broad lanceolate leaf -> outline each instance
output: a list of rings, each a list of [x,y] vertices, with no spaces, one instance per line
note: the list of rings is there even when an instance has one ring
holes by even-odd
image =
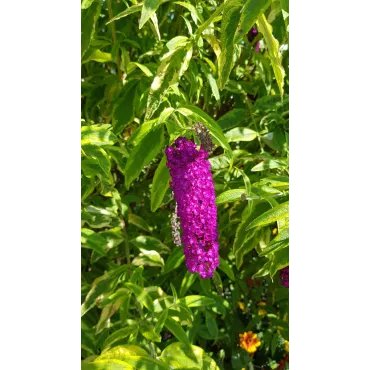
[[[169,87],[177,84],[179,80],[188,67],[192,56],[193,50],[192,44],[188,42],[188,44],[170,51],[163,58],[153,81],[149,92],[145,120],[149,120],[158,108]]]
[[[185,275],[181,283],[180,294],[179,292],[180,297],[183,297],[186,293],[189,288],[190,288],[195,281],[197,277],[197,275],[196,274],[192,274],[188,271],[186,271]]]
[[[163,273],[166,274],[179,267],[183,262],[185,258],[183,250],[181,247],[175,247],[170,255],[166,261]]]
[[[164,325],[177,339],[183,343],[190,345],[190,342],[184,330],[181,326],[180,324],[170,317],[167,317],[167,318]]]
[[[86,9],[90,7],[91,5],[95,0],[83,0],[81,5],[81,9]]]
[[[249,31],[256,22],[258,16],[264,12],[268,7],[271,4],[272,0],[247,0],[243,6],[241,13],[240,22],[236,34],[235,39],[235,43],[240,42],[245,34],[249,32]]]
[[[100,361],[103,360],[115,359],[125,361],[126,357],[136,356],[149,357],[148,353],[142,348],[136,345],[128,344],[124,344],[126,345],[122,345],[114,347],[108,350],[103,352],[94,362]]]
[[[283,220],[289,217],[289,202],[285,202],[271,209],[264,213],[263,214],[252,221],[247,228],[247,230],[251,229],[258,226],[264,226],[269,224],[278,220]]]
[[[220,61],[219,82],[219,88],[222,90],[225,86],[228,80],[231,71],[233,67],[233,57],[235,46],[251,28],[256,21],[258,16],[267,8],[271,0],[249,0],[245,1],[237,0],[231,0],[226,2],[221,25],[221,47],[222,51]]]
[[[112,347],[117,342],[127,337],[133,333],[134,331],[138,329],[138,325],[129,325],[112,333],[112,334],[108,336],[104,343],[104,349],[106,350]]]
[[[95,145],[99,146],[108,145],[113,145],[118,139],[111,130],[110,132],[111,125],[107,124],[96,124],[98,125],[82,126],[81,129],[81,146],[86,145]]]
[[[166,156],[163,156],[158,166],[154,175],[151,191],[151,211],[154,212],[159,208],[163,200],[165,194],[169,186],[170,176],[168,167],[166,165],[166,160],[167,162]]]
[[[160,357],[162,361],[170,366],[175,369],[181,369],[204,370],[219,370],[219,368],[214,360],[207,355],[202,348],[193,345],[189,346],[182,342],[177,342],[171,344],[164,349]]]
[[[229,203],[241,200],[243,195],[246,196],[246,190],[244,189],[232,189],[224,192],[216,197],[216,204],[219,205],[225,203]]]
[[[111,19],[106,23],[107,25],[112,22],[127,16],[128,15],[133,13],[138,12],[142,9],[142,4],[136,4],[138,5],[134,5],[128,8],[124,11],[120,13]]]
[[[234,273],[232,269],[229,265],[227,261],[221,258],[220,257],[220,262],[219,269],[225,273],[231,280],[235,281],[235,277]]]
[[[98,18],[99,18],[101,6],[99,0],[94,0],[89,7],[86,1],[85,6],[81,13],[81,59],[85,54],[89,47],[95,31],[95,25]]]
[[[82,316],[93,307],[94,307],[98,298],[103,294],[107,294],[111,292],[115,287],[120,275],[130,267],[129,265],[122,265],[112,270],[100,277],[94,280],[92,284],[91,288],[81,308],[81,316]]]
[[[150,250],[154,250],[160,253],[161,254],[170,253],[170,251],[169,247],[164,244],[159,240],[153,237],[141,235],[129,241],[141,251]]]
[[[134,370],[136,369],[126,362],[120,360],[116,360],[113,359],[109,360],[98,360],[98,361],[86,364],[87,363],[82,363],[81,370]]]
[[[253,140],[258,136],[257,132],[248,128],[240,127],[236,127],[225,133],[225,137],[227,138],[229,142],[252,141]]]
[[[220,65],[219,78],[218,83],[221,91],[225,86],[233,66],[233,56],[235,48],[234,40],[236,31],[240,20],[241,10],[243,2],[242,0],[231,0],[226,2],[223,14],[221,25],[221,49],[222,51],[220,61]]]
[[[284,90],[284,83],[285,71],[283,67],[281,62],[282,58],[281,54],[279,50],[279,43],[277,39],[273,36],[272,31],[272,26],[268,22],[263,13],[258,18],[257,23],[258,29],[263,36],[266,43],[268,52],[271,62],[277,83],[280,91],[281,96],[283,96]]]
[[[144,166],[148,165],[152,161],[162,148],[164,144],[164,130],[162,125],[158,126],[152,127],[140,142],[135,146],[131,152],[126,164],[125,171],[125,184],[126,188],[129,188],[133,180],[137,178],[142,170]]]
[[[144,2],[142,8],[141,17],[139,23],[139,28],[140,30],[143,26],[155,12],[161,3],[161,0],[144,0]]]
[[[125,286],[132,291],[140,303],[142,303],[149,311],[153,312],[154,310],[154,304],[152,299],[148,293],[148,292],[139,286],[130,282],[126,282],[128,283],[125,283]]]
[[[215,303],[213,299],[205,296],[195,295],[190,295],[192,296],[188,296],[181,298],[178,299],[178,302],[183,304],[187,307],[191,308],[192,307],[199,307],[211,305],[214,305]],[[200,281],[204,281],[203,279]]]
[[[284,228],[279,230],[279,234],[269,243],[267,247],[263,249],[261,253],[258,255],[262,256],[265,256],[271,253],[277,252],[279,250],[285,248],[289,246],[289,227]]]
[[[219,118],[217,122],[223,131],[229,130],[230,129],[239,125],[244,122],[246,118],[249,114],[249,111],[246,109],[233,109],[225,114],[221,117]]]

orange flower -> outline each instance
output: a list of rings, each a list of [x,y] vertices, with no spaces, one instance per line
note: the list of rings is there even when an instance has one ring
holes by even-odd
[[[249,353],[252,354],[257,351],[257,347],[258,347],[262,344],[256,334],[251,331],[248,332],[243,333],[245,334],[239,334],[240,340],[240,347]]]

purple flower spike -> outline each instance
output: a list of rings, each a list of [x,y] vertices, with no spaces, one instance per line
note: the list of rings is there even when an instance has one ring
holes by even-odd
[[[289,288],[289,266],[286,267],[280,270],[280,276],[281,284],[287,288]]]
[[[210,278],[219,264],[218,252],[217,211],[215,200],[215,193],[213,181],[208,159],[208,152],[202,148],[198,151],[194,142],[190,141],[183,137],[179,137],[172,146],[166,148],[167,164],[170,171],[171,179],[170,186],[174,193],[174,197],[177,203],[178,207],[177,213],[180,220],[183,232],[181,239],[184,246],[185,259],[187,268],[190,273],[199,273],[201,278]]]

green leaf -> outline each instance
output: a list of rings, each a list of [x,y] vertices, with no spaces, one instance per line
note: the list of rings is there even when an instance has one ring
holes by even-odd
[[[235,277],[234,273],[232,269],[229,265],[224,259],[220,258],[218,259],[220,260],[219,269],[222,271],[228,276],[230,280],[235,281]]]
[[[167,308],[165,309],[164,309],[158,318],[158,320],[156,324],[154,329],[157,334],[160,334],[166,321],[168,314],[168,308]]]
[[[113,106],[113,112],[112,123],[114,132],[118,134],[122,132],[124,128],[130,124],[135,118],[134,106],[136,90],[136,81],[130,81],[124,88],[124,92],[123,96],[116,100]]]
[[[281,220],[283,220],[289,217],[289,202],[285,202],[271,209],[255,219],[250,223],[246,230],[248,230],[258,226],[264,226],[276,221]]]
[[[250,170],[253,172],[257,172],[272,169],[276,168],[280,168],[284,166],[281,162],[278,162],[274,160],[267,159],[259,163]]]
[[[147,250],[154,250],[162,254],[165,253],[169,253],[170,251],[169,247],[164,244],[159,240],[153,237],[141,235],[129,241],[136,246],[141,252]]]
[[[223,131],[228,130],[239,125],[245,121],[249,114],[249,111],[246,109],[233,109],[225,114],[219,118],[217,122]]]
[[[112,61],[112,57],[110,53],[102,52],[101,50],[95,49],[85,60],[84,58],[83,64],[88,62],[91,61],[95,61],[101,63],[106,63]]]
[[[257,136],[257,132],[253,130],[247,128],[241,127],[236,127],[225,133],[225,137],[227,138],[228,142],[250,141],[254,140]]]
[[[166,164],[167,159],[166,156],[163,156],[158,166],[154,175],[153,180],[151,191],[151,211],[154,212],[159,208],[162,203],[164,197],[169,187],[170,177],[169,170]]]
[[[177,268],[181,265],[182,265],[185,258],[182,247],[175,247],[165,263],[163,274],[166,274]]]
[[[207,310],[205,314],[206,318],[206,325],[209,332],[213,338],[217,338],[218,334],[218,327],[214,316],[208,311]]]
[[[100,147],[95,146],[91,145],[84,145],[83,150],[88,157],[94,160],[95,163],[100,167],[103,172],[103,176],[107,178],[108,182],[110,182],[111,176],[110,172],[111,168],[111,163],[109,158],[108,155],[105,150]],[[88,173],[86,172],[86,176],[88,176]],[[84,171],[84,166],[83,169]]]
[[[233,58],[235,49],[235,45],[239,43],[243,38],[244,34],[248,32],[256,21],[258,16],[267,8],[271,0],[249,0],[245,1],[237,0],[231,0],[226,3],[221,24],[221,47],[222,51],[220,59],[219,88],[222,90],[225,86],[227,82],[231,71],[233,67]]]
[[[82,367],[81,370],[134,370],[136,369],[129,364],[125,362],[119,360],[115,360],[111,359],[113,360],[101,360],[87,364],[82,363]]]
[[[164,130],[162,125],[152,128],[136,146],[132,150],[126,164],[125,171],[125,185],[128,190],[133,180],[137,178],[144,166],[150,163],[159,152],[164,144]]]
[[[209,357],[202,348],[193,345],[189,346],[184,343],[180,342],[175,342],[166,347],[162,352],[160,359],[165,363],[175,369],[217,370],[219,370],[219,368],[214,360]]]
[[[129,224],[135,225],[137,227],[145,231],[150,232],[151,232],[151,228],[147,222],[141,217],[135,214],[131,213],[128,216],[128,220]]]
[[[110,132],[111,125],[107,124],[96,124],[98,125],[82,126],[81,129],[81,146],[88,145],[94,145],[98,146],[109,145],[113,145],[118,139],[111,130]]]
[[[115,343],[129,336],[138,329],[138,327],[135,323],[135,325],[130,325],[116,331],[107,337],[104,343],[104,349],[106,350],[114,346]]]
[[[191,308],[192,307],[201,307],[210,305],[214,305],[215,303],[213,299],[209,297],[197,295],[192,295],[181,298],[178,299],[178,302],[183,304],[187,307]]]
[[[82,247],[91,249],[93,250],[97,253],[102,256],[106,254],[105,251],[104,247],[106,243],[106,241],[104,237],[96,233],[92,230],[84,228],[82,228],[81,231],[81,241]]]
[[[81,9],[86,9],[90,7],[91,5],[95,0],[83,0],[81,5]]]
[[[263,13],[268,7],[273,0],[247,0],[243,6],[240,19],[240,23],[236,32],[235,39],[235,43],[240,42],[245,34],[249,31],[256,22],[259,15]]]
[[[101,8],[100,1],[93,1],[88,8],[87,6],[87,2],[84,3],[87,8],[83,8],[81,12],[81,57],[82,59],[89,47],[95,32],[95,25],[99,17]]]
[[[157,333],[154,330],[154,328],[152,324],[146,320],[141,320],[140,327],[140,333],[148,340],[154,342],[161,342],[161,336]]]
[[[149,311],[154,312],[154,304],[152,299],[148,293],[148,292],[139,286],[130,282],[128,282],[124,284],[124,285],[133,292],[136,297],[140,303],[142,303]]]
[[[204,112],[199,108],[195,106],[191,105],[186,105],[186,106],[175,109],[186,117],[188,117],[196,122],[200,121],[206,126],[209,131],[211,136],[215,139],[216,143],[222,147],[225,151],[225,153],[231,161],[233,157],[231,148],[226,138],[221,129],[218,125],[208,114]]]
[[[124,345],[116,346],[108,350],[103,352],[94,362],[100,361],[103,360],[109,360],[113,359],[125,361],[127,357],[136,356],[145,356],[149,357],[148,353],[142,348],[136,345],[128,344]]]
[[[220,90],[224,88],[229,77],[231,71],[233,67],[233,58],[235,47],[234,40],[235,36],[240,20],[241,13],[241,9],[243,2],[242,0],[231,0],[226,3],[225,8],[223,14],[221,25],[221,48],[222,52],[220,58],[220,65],[219,78],[218,82]]]
[[[269,243],[267,247],[263,249],[259,256],[265,256],[271,253],[287,247],[289,246],[289,228],[282,228],[284,229],[280,230],[278,235]]]
[[[165,322],[165,326],[177,339],[183,343],[190,345],[190,342],[185,332],[179,323],[178,323],[173,319],[171,317],[167,317],[166,321]]]
[[[102,276],[94,280],[91,286],[91,288],[81,308],[81,317],[92,308],[94,307],[98,298],[104,293],[106,294],[111,292],[115,287],[120,275],[130,267],[129,265],[124,265],[111,270]]]
[[[161,0],[144,0],[144,2],[142,8],[141,17],[139,23],[139,28],[140,30],[143,26],[155,12],[158,8],[161,3]]]
[[[207,77],[211,87],[212,92],[216,100],[216,101],[220,103],[220,95],[216,81],[212,75],[211,73],[207,73]]]
[[[124,11],[118,14],[107,22],[106,25],[107,25],[112,22],[127,16],[133,13],[141,11],[143,5],[141,4],[136,4],[138,5],[134,5],[128,8]]]
[[[204,21],[203,18],[202,14],[199,12],[198,11],[192,4],[180,1],[176,1],[172,3],[175,4],[177,4],[184,7],[189,10],[192,18],[195,24],[198,24],[198,21],[202,22]]]
[[[284,93],[284,83],[285,71],[282,65],[282,58],[281,54],[279,50],[279,43],[277,39],[273,36],[272,31],[272,26],[268,22],[263,13],[258,18],[257,22],[258,30],[263,36],[266,43],[268,52],[271,62],[277,83],[282,97]]]
[[[276,332],[273,337],[271,343],[271,353],[273,357],[274,355],[279,341],[279,337],[280,337],[278,333]]]
[[[166,45],[166,46],[169,50],[170,51],[177,49],[184,46],[189,40],[189,38],[185,36],[177,36],[168,41]]]
[[[180,291],[179,295],[181,296],[179,297],[183,297],[195,281],[197,277],[197,275],[196,274],[192,274],[188,271],[186,271],[185,275],[181,283]]]
[[[196,40],[201,36],[202,32],[206,30],[211,23],[215,22],[215,21],[217,17],[223,10],[225,6],[225,3],[221,3],[223,4],[219,5],[212,15],[203,23],[198,28],[195,35],[195,40]]]
[[[148,357],[130,356],[125,359],[125,361],[134,367],[134,369],[141,370],[171,370],[167,365],[160,361],[156,359]]]
[[[99,321],[96,327],[96,334],[98,334],[102,331],[107,327],[108,327],[110,318],[118,311],[122,302],[122,298],[118,299],[114,302],[107,305],[103,308]]]
[[[127,68],[127,70],[128,74],[133,72],[136,68],[137,67],[148,77],[152,77],[153,75],[149,68],[142,64],[135,62],[129,62]]]
[[[180,78],[184,74],[188,67],[192,56],[193,50],[192,43],[185,44],[186,45],[173,50],[164,55],[160,65],[157,70],[156,74],[150,88],[147,104],[147,109],[145,117],[145,120],[149,120],[157,110],[163,99],[169,87],[177,85]]]
[[[237,201],[239,201],[242,199],[242,195],[247,195],[245,189],[232,189],[224,192],[216,197],[216,204],[219,205],[225,203],[229,203]]]
[[[158,252],[153,250],[148,250],[140,253],[139,256],[135,257],[133,261],[132,262],[133,265],[138,266],[142,266],[140,265],[147,266],[158,267],[162,267],[164,266],[164,262],[162,258]]]

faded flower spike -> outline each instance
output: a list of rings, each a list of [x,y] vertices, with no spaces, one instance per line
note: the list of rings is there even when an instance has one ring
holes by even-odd
[[[217,213],[215,201],[215,193],[207,150],[202,148],[198,151],[194,142],[190,141],[183,137],[179,137],[174,144],[166,149],[167,165],[170,171],[171,179],[170,186],[174,193],[174,197],[178,206],[177,212],[181,225],[183,231],[181,239],[184,246],[184,250],[186,266],[190,273],[198,272],[201,278],[210,278],[219,264],[218,252]]]
[[[194,127],[195,130],[197,135],[199,138],[201,143],[201,147],[209,153],[212,151],[213,145],[208,129],[200,122],[198,122]]]
[[[289,288],[289,266],[286,267],[280,270],[280,278],[281,284],[287,288]]]
[[[176,246],[181,246],[180,226],[180,224],[178,220],[177,211],[177,202],[174,207],[174,209],[171,215],[171,225],[173,241]]]

